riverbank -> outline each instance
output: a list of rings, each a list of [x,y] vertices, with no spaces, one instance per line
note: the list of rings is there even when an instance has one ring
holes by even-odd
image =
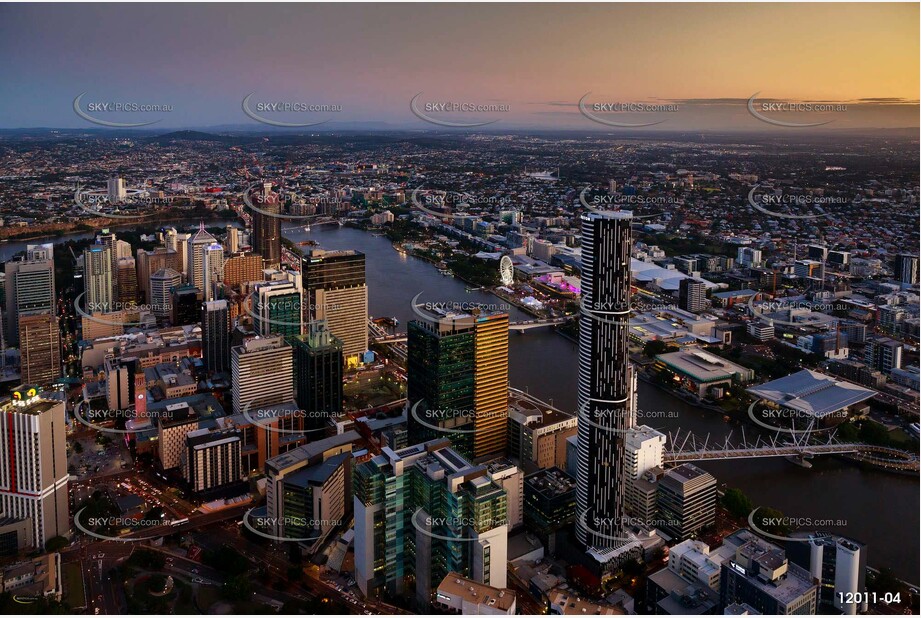
[[[184,212],[162,216],[158,214],[127,222],[123,219],[106,218],[102,217],[63,224],[42,224],[30,226],[26,228],[4,227],[0,229],[0,242],[28,242],[57,239],[71,234],[92,233],[104,228],[117,230],[130,227],[154,225],[158,227],[165,223],[172,223],[189,220],[202,220],[207,223],[217,221],[230,223],[239,221],[238,217],[226,217],[218,214],[214,211],[209,210],[202,212]],[[21,229],[26,229],[30,231],[23,234],[14,233]]]

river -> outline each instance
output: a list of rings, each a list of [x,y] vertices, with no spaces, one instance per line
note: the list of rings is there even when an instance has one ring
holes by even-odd
[[[868,544],[868,564],[891,567],[900,577],[918,584],[919,554],[919,495],[918,478],[862,469],[847,462],[827,457],[812,459],[813,469],[799,467],[780,458],[700,463],[723,484],[743,490],[756,505],[772,506],[790,517],[841,521],[843,525],[822,526]],[[441,275],[430,263],[395,252],[389,240],[353,228],[315,225],[311,232],[289,231],[286,235],[293,241],[312,239],[325,249],[356,249],[366,253],[370,311],[373,316],[396,316],[400,321],[400,330],[405,331],[406,321],[413,318],[409,301],[421,292],[420,301],[503,303],[499,298],[485,292],[467,292],[464,281]],[[577,373],[577,344],[550,330],[538,329],[521,334],[510,333],[510,383],[565,410],[576,410]],[[736,422],[724,422],[721,415],[695,407],[641,380],[638,384],[639,420],[652,415],[648,424],[666,433],[680,429],[704,438],[709,433],[711,442],[725,438],[730,431],[739,437],[742,426]],[[510,311],[512,321],[532,318],[513,307]],[[748,425],[745,433],[753,433]]]
[[[805,469],[778,458],[700,463],[722,483],[743,490],[755,504],[773,507],[790,517],[840,521],[843,525],[827,525],[823,528],[860,540],[868,545],[868,563],[874,567],[888,566],[909,582],[918,583],[919,557],[919,495],[918,478],[859,468],[847,462],[828,457],[812,459],[813,469]],[[366,253],[370,311],[373,316],[394,316],[400,320],[400,330],[405,331],[406,322],[415,317],[410,308],[412,298],[421,293],[420,301],[501,304],[505,302],[486,292],[468,292],[464,281],[441,275],[430,263],[398,253],[386,238],[351,228],[327,225],[315,227],[308,233],[297,227],[285,233],[292,241],[314,240],[324,249],[356,249]],[[547,329],[535,329],[522,334],[510,334],[510,383],[565,410],[575,411],[577,383],[577,344]],[[727,423],[718,414],[697,408],[641,380],[638,387],[639,420],[654,416],[646,423],[664,432],[689,431],[702,438],[709,434],[711,442],[723,439],[731,431],[738,437],[742,426],[735,421]],[[92,237],[92,232],[51,239],[0,243],[0,262],[30,244]],[[515,307],[508,309],[512,320],[532,319]],[[178,222],[172,225],[187,227],[195,222]]]

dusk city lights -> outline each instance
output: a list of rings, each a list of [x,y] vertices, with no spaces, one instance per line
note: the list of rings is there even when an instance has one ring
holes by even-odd
[[[921,2],[346,2],[0,3],[0,393],[0,613],[10,615],[769,615],[919,615],[921,611],[921,201]]]

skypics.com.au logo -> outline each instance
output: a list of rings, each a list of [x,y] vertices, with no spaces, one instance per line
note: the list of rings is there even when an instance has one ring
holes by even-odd
[[[780,117],[792,114],[812,114],[817,113],[822,114],[848,112],[848,104],[822,101],[800,101],[769,99],[758,102],[756,99],[761,92],[757,92],[748,99],[747,106],[748,113],[761,122],[785,128],[813,128],[829,124],[835,120],[831,119],[811,122],[795,122],[787,120],[781,120]],[[770,116],[765,114],[775,114]]]
[[[617,434],[627,434],[635,431],[635,425],[639,423],[653,423],[666,420],[679,418],[678,410],[656,410],[630,409],[630,401],[625,401],[622,406],[610,406],[599,403],[586,402],[579,405],[577,415],[580,424],[588,425],[606,433]]]
[[[835,318],[822,316],[816,314],[828,314],[838,311],[849,311],[852,306],[841,304],[797,300],[789,301],[782,299],[776,299],[772,301],[755,304],[755,296],[751,296],[747,304],[752,315],[768,320],[772,323],[789,326],[817,326],[833,322]],[[783,314],[792,319],[786,320],[780,318],[777,314]],[[794,318],[800,313],[804,318],[798,321]]]
[[[436,517],[426,514],[423,508],[418,508],[411,517],[411,522],[414,528],[421,534],[430,538],[450,542],[475,542],[482,540],[482,535],[509,525],[508,519],[477,518],[465,517]]]
[[[84,507],[75,514],[73,519],[75,527],[81,532],[89,536],[103,540],[128,543],[139,542],[156,539],[162,537],[163,533],[151,535],[142,534],[145,529],[163,526],[169,523],[165,519],[112,517],[87,517],[83,516],[88,507]],[[115,534],[116,531],[122,531],[122,535]]]
[[[663,118],[646,122],[628,122],[611,119],[610,114],[625,114],[629,115],[642,114],[653,114],[660,115],[664,113],[673,113],[679,111],[679,105],[675,103],[629,102],[615,101],[588,103],[587,99],[592,93],[588,92],[579,99],[578,106],[580,113],[589,120],[606,126],[618,128],[639,128],[652,126],[664,123],[667,119]]]
[[[771,216],[788,219],[813,219],[830,216],[830,213],[824,211],[828,206],[849,204],[850,200],[844,197],[816,195],[788,194],[774,190],[768,191],[759,191],[762,185],[754,185],[749,192],[747,198],[748,204],[758,211]],[[783,208],[788,212],[782,212]]]
[[[172,304],[146,304],[140,305],[133,303],[124,303],[117,301],[106,303],[90,302],[86,300],[86,292],[82,292],[74,299],[74,308],[77,314],[82,318],[98,324],[127,328],[142,327],[147,324],[139,319],[142,314],[149,313],[155,315],[169,315],[172,310]],[[137,320],[130,320],[127,318],[137,316]]]
[[[428,322],[452,315],[461,316],[471,316],[498,313],[508,313],[511,309],[511,305],[504,303],[481,303],[466,301],[434,301],[418,302],[424,292],[420,292],[411,300],[411,311],[421,319]]]
[[[242,415],[247,422],[274,433],[295,436],[301,435],[311,438],[321,437],[329,428],[326,422],[320,422],[335,416],[335,412],[323,411],[311,411],[285,405],[277,405],[269,404],[253,405],[256,399],[249,401],[243,408]],[[321,425],[313,428],[306,427],[311,424]]]
[[[325,124],[331,121],[331,116],[321,120],[313,120],[306,122],[292,122],[280,119],[286,117],[291,117],[295,114],[299,115],[306,114],[320,114],[325,115],[342,112],[342,106],[337,104],[329,104],[300,101],[253,101],[254,93],[250,93],[243,99],[241,104],[242,110],[248,117],[260,123],[276,127],[289,128],[298,128],[311,127]],[[265,114],[284,114],[286,115],[273,118]],[[318,116],[309,116],[313,119]]]
[[[139,122],[129,122],[101,119],[105,116],[112,118],[126,118],[126,114],[132,115],[145,114],[149,118],[173,111],[173,105],[169,104],[131,101],[92,101],[84,102],[83,99],[87,92],[83,92],[73,99],[73,110],[80,118],[97,125],[110,128],[134,128],[148,126],[160,122],[162,118],[153,119]]]
[[[510,112],[510,105],[503,103],[480,103],[469,101],[448,100],[444,101],[427,101],[421,98],[424,92],[420,92],[410,99],[410,110],[417,118],[431,124],[449,128],[471,128],[487,126],[499,122],[499,117],[480,121],[461,121],[460,118],[469,118],[471,114],[476,115],[483,114],[494,115],[498,113],[506,113]]]
[[[431,430],[448,433],[461,434],[472,434],[476,432],[475,426],[477,421],[487,416],[473,409],[433,409],[419,408],[424,400],[419,400],[410,407],[410,415],[415,422]],[[498,416],[494,413],[490,418]]]
[[[75,405],[73,413],[74,418],[83,425],[103,433],[108,433],[118,435],[136,434],[140,429],[131,429],[119,428],[118,424],[125,428],[127,421],[136,420],[136,412],[131,409],[97,409],[90,408],[89,403],[82,401]],[[107,426],[108,422],[114,426]],[[151,425],[145,428],[150,429]]]
[[[108,193],[101,190],[89,190],[78,184],[75,191],[73,200],[75,207],[82,212],[96,217],[131,220],[139,220],[154,216],[160,206],[169,206],[176,200],[172,197],[153,197],[143,191],[135,190],[128,191],[122,200],[114,203],[110,200]]]
[[[756,514],[764,507],[756,507],[749,515],[747,519],[751,529],[761,536],[783,542],[810,542],[814,540],[833,539],[837,536],[821,531],[831,528],[840,528],[848,526],[848,522],[844,519],[801,517],[788,517],[780,514],[776,516],[768,514],[759,516]],[[804,528],[810,531],[799,536],[790,536],[789,533]]]
[[[841,410],[819,417],[807,410],[801,410],[784,406],[780,406],[764,400],[756,400],[748,407],[748,417],[757,425],[768,430],[795,435],[808,434],[831,431],[835,429],[834,425],[822,426],[826,421],[838,419],[845,419],[849,416],[846,410]]]
[[[266,515],[253,515],[253,511],[258,510],[254,508],[249,510],[243,515],[242,524],[247,530],[258,536],[277,542],[307,542],[319,540],[329,530],[336,527],[342,526],[344,522],[340,520],[333,520],[313,519],[297,517],[273,517]],[[283,531],[285,536],[276,535],[265,531]],[[287,533],[292,531],[309,536],[292,536]]]
[[[241,197],[244,206],[251,212],[267,217],[290,221],[308,223],[328,214],[324,211],[338,206],[341,200],[323,193],[302,193],[296,190],[285,188],[274,189],[274,184],[266,181],[259,181],[249,184],[243,191]],[[322,190],[322,187],[314,185],[311,189]]]
[[[467,191],[463,192],[445,190],[425,189],[420,185],[411,194],[411,203],[417,209],[439,219],[459,219],[476,216],[467,210],[471,208],[509,207],[512,211],[512,199],[502,196],[486,196]]]

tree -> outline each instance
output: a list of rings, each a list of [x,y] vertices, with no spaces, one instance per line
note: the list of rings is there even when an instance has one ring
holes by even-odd
[[[651,340],[645,344],[643,354],[648,357],[652,358],[667,351],[669,347],[664,341],[658,340]]]
[[[219,550],[206,552],[203,558],[203,562],[222,573],[233,577],[245,574],[249,568],[249,563],[244,556],[234,549],[224,544]]]
[[[760,507],[754,519],[757,526],[768,533],[781,535],[785,535],[790,532],[790,528],[785,522],[785,518],[782,512],[776,509],[769,507]]]
[[[244,574],[230,577],[223,585],[221,591],[225,599],[233,601],[239,601],[248,600],[251,595],[252,589],[251,580]]]
[[[51,538],[47,541],[45,546],[46,552],[51,553],[56,552],[65,547],[67,547],[71,542],[66,538],[62,536],[56,536]]]
[[[750,499],[738,488],[730,488],[725,493],[722,499],[722,504],[733,516],[738,518],[742,517],[746,517],[750,514],[754,507]]]

